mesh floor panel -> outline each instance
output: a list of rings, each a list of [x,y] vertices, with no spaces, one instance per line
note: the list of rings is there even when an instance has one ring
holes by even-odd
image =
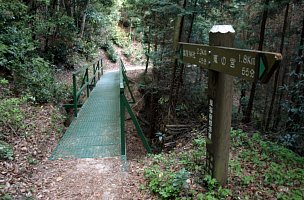
[[[66,159],[69,158],[97,158],[119,156],[121,151],[120,141],[121,143],[120,133],[119,86],[119,71],[115,72],[111,72],[105,73],[90,94],[90,96],[84,104],[78,114],[78,115],[67,130],[52,153],[50,159],[54,160],[60,158]]]

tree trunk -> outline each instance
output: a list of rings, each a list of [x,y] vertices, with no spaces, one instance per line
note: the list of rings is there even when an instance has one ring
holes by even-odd
[[[73,17],[73,5],[71,4],[73,4],[72,1],[73,0],[65,0],[66,10],[67,16],[72,17]]]
[[[303,17],[302,27],[301,38],[300,42],[300,46],[303,46],[304,44],[304,19]],[[300,73],[301,69],[301,65],[304,65],[302,64],[299,62],[298,61],[297,66],[295,71],[298,75]],[[300,48],[298,52],[298,57],[303,59],[303,48]],[[296,79],[295,81],[297,81]]]
[[[161,48],[161,54],[160,59],[161,63],[163,60],[163,56],[165,48],[165,41],[166,37],[164,36],[166,36],[165,31],[163,34]]]
[[[154,23],[155,25],[154,30],[156,31],[154,35],[154,51],[156,54],[158,47],[158,38],[157,27],[158,29],[157,24],[158,26],[157,21],[157,17],[155,11],[153,15],[154,19]]]
[[[267,120],[266,127],[266,129],[267,131],[272,120],[272,118],[273,106],[275,101],[278,84],[278,80],[280,72],[280,68],[282,68],[279,66],[276,72],[275,77],[272,96],[269,110]],[[287,27],[288,20],[289,8],[289,3],[287,3],[285,12],[283,28],[281,39],[280,49],[280,53],[283,53],[284,44],[286,31]]]
[[[77,0],[72,0],[73,2],[72,8],[73,6],[72,10],[74,11],[72,11],[74,16],[74,22],[76,27],[79,28],[79,23],[78,25],[79,19],[78,13],[77,10],[78,3],[77,5]]]
[[[150,41],[150,36],[151,30],[149,25],[148,37],[147,35],[148,47],[146,56],[147,60],[146,60],[145,75],[147,73],[149,64],[149,60],[150,56],[149,55],[151,46]]]
[[[193,28],[193,26],[195,19],[195,14],[193,13],[191,17],[190,25],[189,30],[189,32],[187,40],[188,44],[190,41]],[[194,4],[194,8],[198,7],[197,6],[197,1],[199,0],[195,0]]]
[[[174,35],[173,42],[173,52],[174,56],[173,61],[173,69],[171,83],[170,92],[169,103],[169,107],[168,118],[171,114],[174,118],[175,116],[175,111],[177,100],[176,94],[176,90],[178,90],[176,83],[177,83],[177,79],[176,75],[179,73],[177,73],[178,65],[179,65],[178,60],[175,55],[178,49],[178,43],[181,39],[183,27],[184,20],[184,16],[180,17],[177,17],[177,19],[175,21]],[[186,6],[186,0],[182,0],[181,2],[184,9]]]
[[[81,25],[80,34],[80,38],[83,38],[85,29],[86,17],[86,9],[88,8],[90,1],[91,0],[87,0],[83,10],[82,22]]]
[[[176,95],[176,101],[178,98],[180,89],[179,89],[183,83],[183,77],[185,65],[183,64],[181,64],[181,68],[180,72],[178,76],[178,79]],[[189,30],[189,33],[187,37],[187,41],[189,44],[190,40],[193,27],[194,20],[195,18],[195,14],[192,14],[191,19]],[[194,7],[198,6],[197,5],[197,0],[195,0],[195,4]],[[184,23],[184,16],[182,19],[182,26]],[[185,8],[186,6],[186,2],[187,2],[186,0],[183,6]]]
[[[265,0],[264,7],[264,9],[262,19],[260,35],[259,48],[257,49],[261,51],[263,50],[263,46],[265,35],[265,31],[266,23],[268,16],[268,8],[270,0]],[[248,104],[246,111],[246,113],[243,119],[244,124],[245,123],[249,123],[251,121],[251,117],[253,106],[254,96],[255,98],[256,84],[258,83],[254,82],[252,84],[249,101]]]
[[[262,117],[263,115],[261,127],[264,132],[266,129],[267,114],[268,106],[268,100],[269,96],[268,93],[269,92],[265,92],[265,96],[264,107]],[[264,86],[264,88],[266,91],[268,91],[269,87],[268,86]]]
[[[60,0],[57,0],[56,4],[56,8],[55,6],[57,12],[61,11],[60,10]]]
[[[281,117],[282,105],[281,103],[283,98],[286,94],[282,91],[280,91],[279,99],[278,99],[276,103],[277,107],[276,113],[272,129],[275,130],[275,129],[278,130],[280,121],[281,121]],[[289,81],[289,76],[285,76],[288,71],[292,71],[290,70],[290,66],[289,64],[283,68],[283,72],[281,75],[281,83],[282,87],[286,82],[288,85]],[[293,10],[294,6],[290,6],[290,11],[288,12],[292,13],[290,14],[291,18],[288,20],[290,21],[289,26],[289,33],[291,28],[293,20],[293,16],[292,14]],[[288,41],[288,44],[285,45],[285,51],[286,53],[289,52],[289,44],[290,38]],[[283,60],[285,60],[285,63],[290,63],[290,58],[286,59]],[[304,22],[303,20],[303,25],[304,25]],[[303,31],[304,29],[302,30]]]

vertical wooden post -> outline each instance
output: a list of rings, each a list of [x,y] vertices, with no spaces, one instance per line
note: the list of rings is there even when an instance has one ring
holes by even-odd
[[[208,70],[208,97],[209,101],[208,130],[207,155],[207,168],[210,173],[212,173],[212,177],[216,178],[220,184],[220,185],[225,186],[228,178],[228,166],[229,158],[230,138],[231,118],[232,110],[232,91],[233,77],[229,75],[211,70]],[[216,46],[233,47],[234,39],[234,28],[230,25],[214,25],[210,31],[209,36],[209,42],[210,46]],[[215,59],[224,59],[226,63],[225,57],[218,57]],[[231,62],[228,59],[227,62]],[[212,52],[209,52],[210,55]]]

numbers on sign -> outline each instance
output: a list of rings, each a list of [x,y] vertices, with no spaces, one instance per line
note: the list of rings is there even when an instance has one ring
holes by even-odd
[[[255,72],[254,68],[253,70],[252,68],[250,71],[250,77],[253,78],[254,78]]]
[[[207,56],[207,50],[206,49],[198,48],[197,49],[196,54],[199,55]]]
[[[246,69],[248,68],[244,67],[242,69],[242,76],[246,76]]]
[[[205,58],[199,58],[199,63],[203,65],[207,65],[207,59]]]
[[[255,58],[250,56],[251,55],[243,55],[239,54],[239,63],[242,63],[251,65],[255,65]]]
[[[244,67],[242,69],[242,76],[244,76],[254,78],[255,72],[255,70],[253,69],[251,69]]]
[[[249,76],[249,68],[246,68],[246,76]]]

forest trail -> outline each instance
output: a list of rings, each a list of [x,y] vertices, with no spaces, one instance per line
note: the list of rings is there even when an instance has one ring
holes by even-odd
[[[56,200],[63,199],[94,199],[102,200],[139,199],[138,184],[134,184],[139,178],[136,173],[134,178],[134,171],[130,165],[129,171],[124,170],[127,167],[121,157],[117,156],[118,157],[100,158],[92,158],[72,159],[66,160],[60,159],[52,161],[48,160],[37,167],[37,172],[33,179],[37,184],[36,199],[52,199]],[[118,70],[118,63],[113,63],[107,59],[107,58],[102,51],[100,55],[104,58],[105,71],[106,73]],[[135,66],[126,61],[123,61],[127,64],[125,66],[127,71],[140,70],[145,68],[141,66]],[[140,142],[133,139],[134,143]]]
[[[120,157],[113,157],[115,158],[85,159],[61,160],[53,161],[49,161],[38,168],[38,173],[36,174],[37,190],[37,199],[80,199],[78,200],[87,199],[106,199],[104,200],[125,199],[122,195],[123,187],[123,180],[126,176],[126,172],[123,172],[121,166]]]

